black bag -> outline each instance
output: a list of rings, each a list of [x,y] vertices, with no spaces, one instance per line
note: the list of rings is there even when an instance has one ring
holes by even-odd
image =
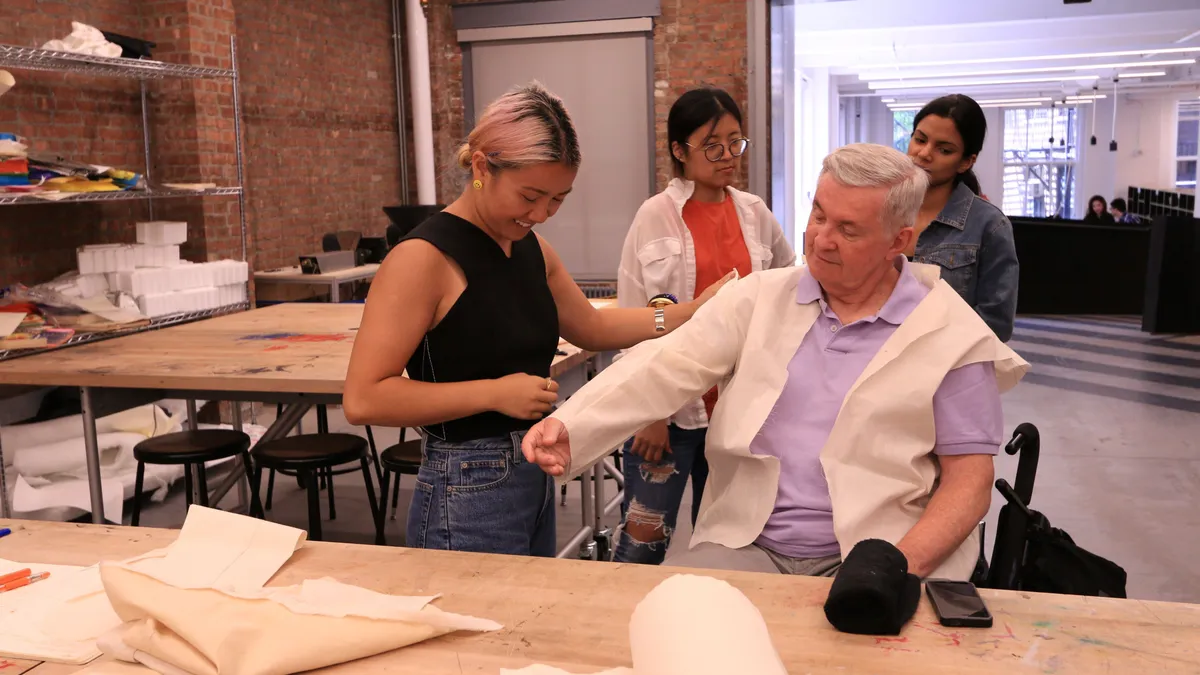
[[[1020,589],[1036,592],[1080,595],[1084,596],[1126,598],[1127,572],[1118,565],[1078,546],[1065,531],[1052,527],[1043,514],[1033,511],[1034,519],[1027,530],[1027,544],[1020,585]]]

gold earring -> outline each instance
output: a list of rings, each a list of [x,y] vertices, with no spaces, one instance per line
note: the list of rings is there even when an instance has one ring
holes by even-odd
[[[477,179],[473,181],[472,185],[475,190],[481,190],[483,186],[483,184],[481,180]]]

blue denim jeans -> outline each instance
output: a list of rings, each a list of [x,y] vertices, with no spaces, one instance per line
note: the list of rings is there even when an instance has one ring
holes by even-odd
[[[407,520],[407,543],[409,547],[517,555],[553,557],[556,552],[555,517],[553,479],[537,465],[526,462],[520,448],[523,431],[506,436],[451,443],[424,436],[422,451],[423,458]]]
[[[676,524],[681,502],[689,477],[693,487],[691,514],[693,525],[697,517],[708,472],[708,466],[704,453],[707,428],[688,430],[670,424],[668,428],[671,453],[665,453],[659,463],[651,463],[631,452],[632,440],[626,443],[623,454],[623,472],[625,479],[625,495],[622,510],[624,518],[614,553],[613,561],[646,564],[662,564]],[[662,540],[647,542],[638,541],[626,532],[626,525],[629,521],[650,526],[661,526],[665,536]]]

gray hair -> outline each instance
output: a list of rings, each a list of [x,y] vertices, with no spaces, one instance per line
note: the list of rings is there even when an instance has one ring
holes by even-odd
[[[851,187],[890,187],[883,204],[881,221],[893,234],[903,228],[914,225],[928,187],[928,176],[925,171],[916,166],[908,156],[894,148],[875,144],[850,144],[834,151],[825,158],[820,176],[828,175],[841,184]]]

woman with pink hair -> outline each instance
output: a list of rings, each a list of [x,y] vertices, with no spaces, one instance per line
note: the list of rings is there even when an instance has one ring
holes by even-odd
[[[525,460],[519,446],[527,428],[554,408],[558,386],[548,375],[561,337],[583,349],[599,352],[626,348],[676,329],[720,288],[723,278],[693,301],[661,308],[594,310],[549,243],[531,230],[552,217],[570,192],[581,161],[576,131],[562,100],[535,83],[504,94],[486,108],[456,159],[471,180],[457,200],[410,232],[389,254],[373,283],[353,351],[344,392],[344,411],[351,424],[421,428],[423,458],[407,520],[407,544],[414,547],[553,557],[556,545],[553,479]]]

